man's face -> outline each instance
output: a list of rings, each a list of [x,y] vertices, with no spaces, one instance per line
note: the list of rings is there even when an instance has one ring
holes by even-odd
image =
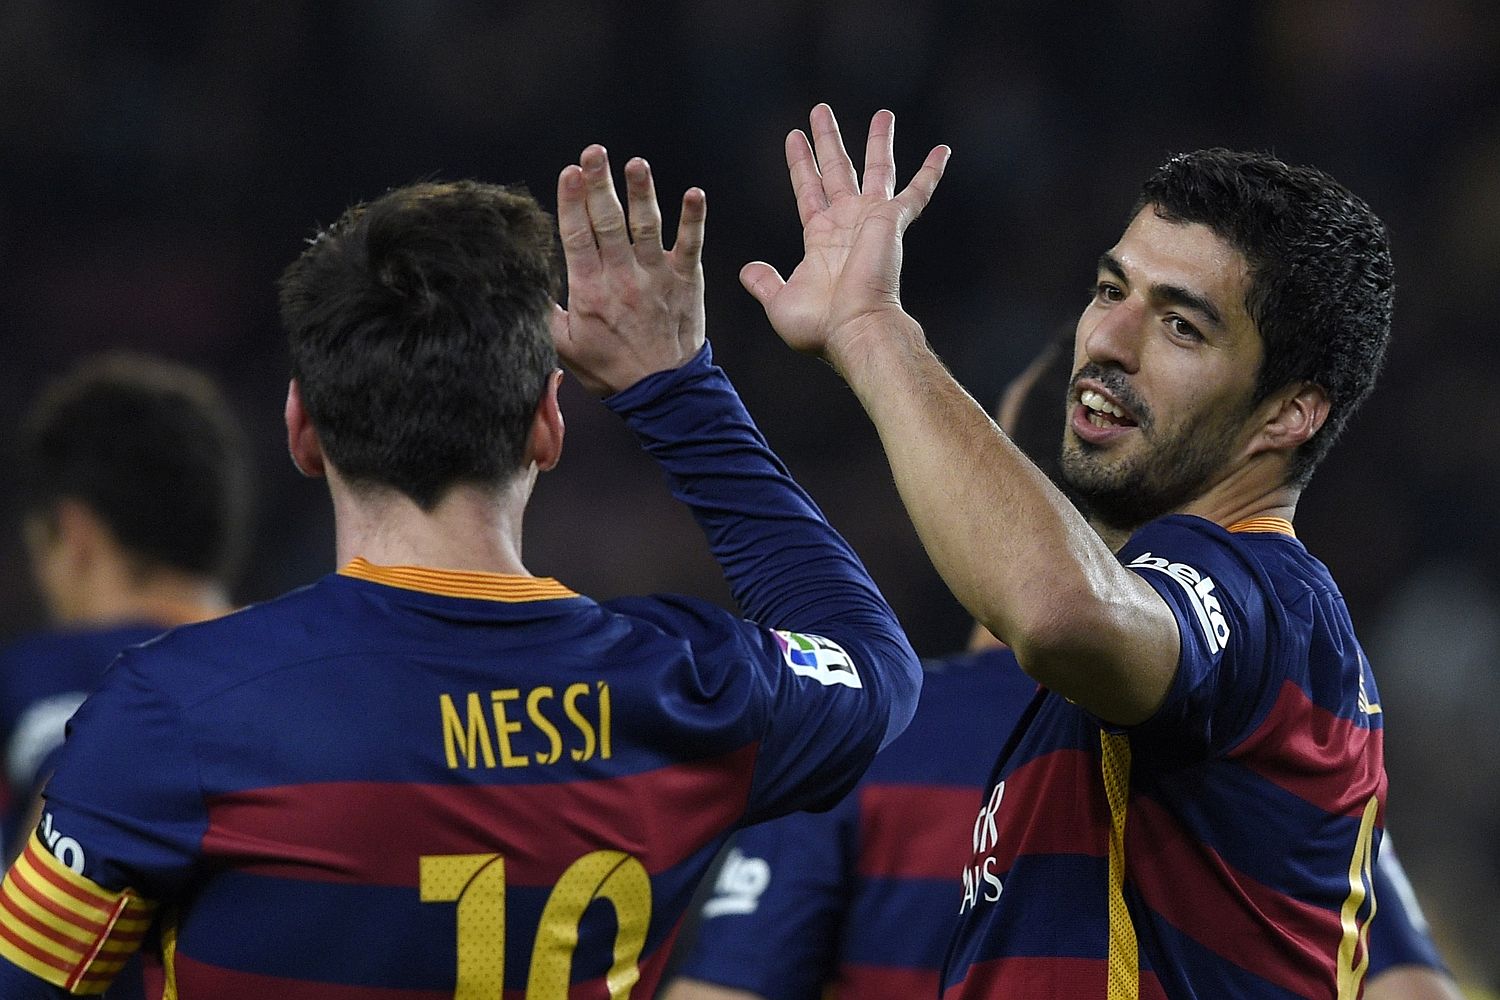
[[[1063,477],[1090,515],[1109,527],[1125,531],[1185,506],[1228,476],[1241,461],[1252,429],[1252,397],[1262,352],[1261,339],[1245,307],[1250,270],[1242,254],[1201,224],[1167,222],[1148,206],[1134,218],[1117,244],[1101,258],[1093,296],[1078,322],[1062,459]]]

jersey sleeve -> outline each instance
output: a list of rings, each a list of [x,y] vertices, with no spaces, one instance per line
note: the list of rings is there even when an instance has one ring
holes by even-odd
[[[605,401],[633,429],[643,447],[663,468],[674,496],[687,505],[700,525],[745,617],[776,632],[787,660],[832,677],[855,646],[864,672],[862,690],[883,695],[869,700],[868,711],[881,713],[883,745],[902,731],[915,711],[922,670],[895,616],[850,546],[830,525],[766,443],[721,369],[714,365],[707,344],[696,357],[679,369],[655,374]]]
[[[101,687],[75,715],[55,772],[47,785],[42,823],[0,888],[0,958],[42,983],[71,995],[101,993],[140,944],[160,899],[170,898],[187,878],[207,824],[183,711],[144,676],[130,652],[116,661]]]
[[[747,990],[769,1000],[816,1000],[835,971],[833,966],[853,878],[858,801],[851,795],[825,814],[797,813],[742,830],[731,845],[698,917],[697,935],[678,969],[681,975],[727,988]]]
[[[700,745],[702,738],[756,747],[742,824],[753,824],[797,810],[826,809],[853,788],[873,758],[885,732],[890,694],[871,662],[883,653],[855,631],[837,641],[825,635],[769,628],[742,619],[704,600],[665,595],[648,598],[621,598],[606,603],[610,610],[650,624],[684,643],[688,666],[669,668],[648,691],[651,712],[666,716],[675,746]]]
[[[1429,934],[1427,923],[1411,885],[1395,853],[1388,831],[1382,839],[1373,879],[1377,912],[1370,924],[1368,979],[1396,966],[1421,966],[1444,973],[1448,971]]]
[[[1238,742],[1269,707],[1287,667],[1274,654],[1268,628],[1268,604],[1273,598],[1266,583],[1223,529],[1203,519],[1183,516],[1155,521],[1131,538],[1120,554],[1121,561],[1158,592],[1177,620],[1180,643],[1178,668],[1163,704],[1151,718],[1133,729],[1146,737],[1159,736],[1172,752],[1192,756],[1223,752]]]

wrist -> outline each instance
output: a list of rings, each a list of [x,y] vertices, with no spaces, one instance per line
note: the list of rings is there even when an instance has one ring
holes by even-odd
[[[828,340],[823,356],[856,391],[882,370],[892,365],[902,366],[920,355],[931,353],[922,326],[900,308],[889,311],[862,317]]]
[[[624,388],[604,395],[601,400],[607,408],[622,415],[649,405],[687,384],[691,384],[716,371],[710,344],[706,341],[687,359],[676,367],[660,370],[636,380]]]

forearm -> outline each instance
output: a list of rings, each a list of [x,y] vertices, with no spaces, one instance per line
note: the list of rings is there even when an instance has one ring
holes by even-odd
[[[703,354],[681,369],[655,376],[605,401],[622,416],[666,473],[674,496],[692,508],[745,616],[764,624],[811,631],[831,621],[896,630],[894,616],[860,561],[768,446],[722,372]]]
[[[1160,600],[1119,561],[1073,506],[1007,438],[929,350],[919,326],[904,313],[843,342],[829,357],[856,393],[878,430],[900,493],[928,553],[955,596],[997,637],[1014,648],[1023,666],[1045,684],[1114,721],[1137,721],[1154,708],[1175,664],[1176,629]],[[1146,685],[1148,704],[1134,703],[1139,688],[1127,674],[1152,667],[1168,671],[1164,682]]]

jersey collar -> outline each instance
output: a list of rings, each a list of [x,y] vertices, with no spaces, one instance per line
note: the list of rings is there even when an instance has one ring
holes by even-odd
[[[509,602],[526,602],[572,598],[578,595],[554,579],[476,571],[463,571],[417,566],[382,566],[373,564],[361,557],[356,557],[337,572],[341,575],[393,587],[443,596]]]
[[[1249,533],[1253,532],[1282,534],[1295,538],[1296,536],[1292,523],[1285,518],[1265,516],[1246,519],[1229,525],[1226,530],[1232,533]]]

